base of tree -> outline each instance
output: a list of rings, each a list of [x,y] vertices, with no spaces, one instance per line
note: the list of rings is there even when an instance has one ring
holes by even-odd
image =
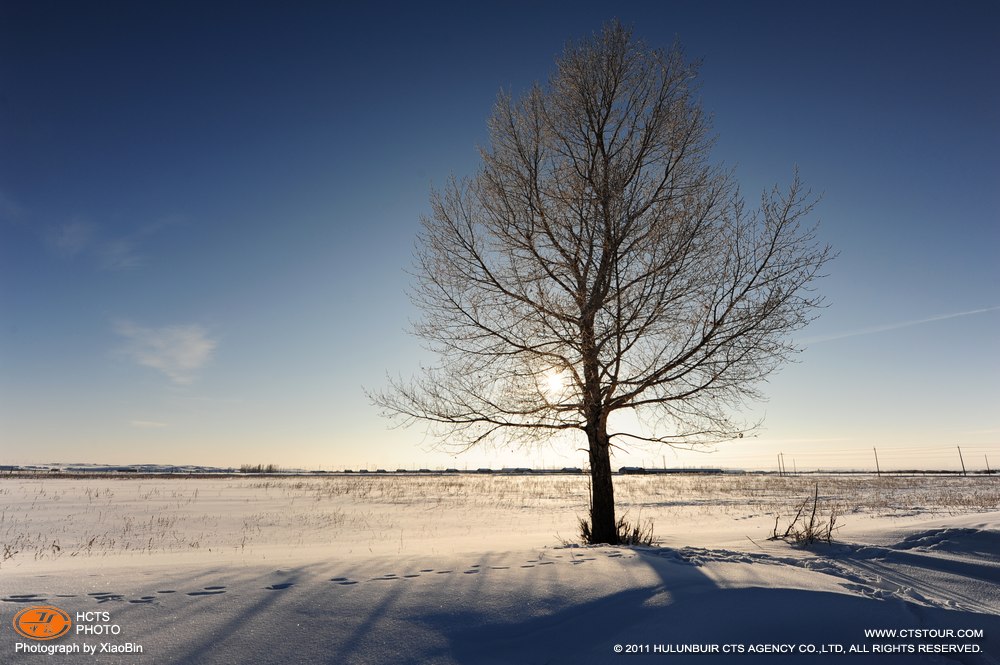
[[[594,539],[590,521],[586,518],[579,518],[580,538],[584,544],[631,545],[654,546],[658,541],[654,534],[652,521],[648,520],[644,525],[638,521],[631,523],[627,521],[626,516],[622,516],[617,522],[615,532],[615,542],[605,542],[611,539],[598,540]]]

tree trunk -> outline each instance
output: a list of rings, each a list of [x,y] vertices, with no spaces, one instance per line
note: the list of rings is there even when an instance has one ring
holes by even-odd
[[[610,459],[610,447],[605,424],[601,422],[587,427],[591,478],[591,507],[590,511],[591,527],[591,543],[619,544],[615,517],[614,492]]]
[[[583,311],[581,330],[581,340],[584,382],[583,391],[586,422],[585,431],[588,437],[591,480],[590,543],[619,544],[615,518],[614,495],[610,458],[610,441],[607,430],[607,414],[604,409],[600,374],[599,355],[595,341],[594,328],[594,313],[597,307],[589,307]]]

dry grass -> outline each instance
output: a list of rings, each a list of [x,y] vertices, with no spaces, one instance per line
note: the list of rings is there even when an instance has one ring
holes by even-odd
[[[775,524],[772,535],[768,540],[782,540],[797,546],[808,546],[821,541],[828,544],[832,543],[833,532],[836,528],[837,516],[836,510],[832,509],[826,519],[818,515],[819,497],[818,482],[815,487],[810,510],[808,496],[803,502],[783,533],[779,535],[778,530],[779,517],[775,517]],[[807,520],[805,514],[809,515]]]
[[[474,537],[497,532],[555,538],[559,532],[570,531],[588,511],[588,486],[586,476],[515,476],[463,474],[429,475],[372,475],[358,476],[289,477],[206,479],[132,478],[0,479],[0,565],[13,559],[50,559],[175,552],[243,553],[269,545],[294,546],[316,545],[375,549],[391,542],[401,550],[414,542],[433,543],[444,537]],[[747,475],[700,475],[619,476],[614,479],[620,516],[630,511],[666,525],[692,519],[706,523],[795,514],[806,494],[813,494],[828,512],[853,517],[874,516],[951,515],[1000,509],[1000,478],[943,476],[881,477],[861,475],[787,476]],[[824,492],[813,490],[818,481]]]

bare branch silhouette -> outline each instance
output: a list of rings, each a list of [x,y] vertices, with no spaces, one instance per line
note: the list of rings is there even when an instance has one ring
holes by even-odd
[[[736,438],[753,428],[730,415],[747,400],[761,397],[756,386],[796,350],[788,335],[808,324],[822,301],[811,288],[831,254],[805,222],[816,201],[796,175],[787,189],[764,192],[757,209],[749,210],[730,173],[708,162],[712,141],[708,119],[697,100],[696,67],[686,62],[678,44],[665,52],[648,48],[617,22],[588,40],[568,45],[546,87],[537,85],[518,100],[502,92],[488,122],[490,143],[481,153],[482,169],[471,178],[453,180],[431,196],[432,210],[419,237],[413,298],[424,314],[414,329],[440,361],[411,381],[397,381],[371,398],[388,414],[405,422],[424,421],[443,441],[467,447],[489,440],[531,442],[565,429],[587,433],[592,481],[592,542],[617,542],[610,453],[613,440],[695,445]],[[608,417],[629,408],[656,422],[656,433],[608,432]],[[551,376],[565,377],[554,390]]]

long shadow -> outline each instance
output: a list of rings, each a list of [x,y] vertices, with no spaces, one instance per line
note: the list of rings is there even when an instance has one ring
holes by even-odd
[[[582,604],[569,603],[548,614],[496,623],[494,617],[479,614],[474,629],[454,630],[454,613],[427,615],[423,620],[450,638],[453,661],[488,665],[504,663],[612,663],[621,658],[677,663],[797,663],[898,664],[941,662],[994,665],[1000,652],[1000,616],[920,606],[897,599],[877,600],[853,595],[805,589],[743,587],[725,589],[706,575],[703,568],[687,562],[674,552],[665,549],[666,557],[644,551],[638,554],[657,574],[660,583],[651,587],[633,588]],[[986,636],[980,639],[935,641],[867,639],[864,631],[883,628],[980,629]],[[976,644],[980,652],[942,655],[917,651],[921,644]],[[890,643],[902,645],[896,653],[876,652],[876,648]],[[633,653],[616,654],[615,645],[633,649]],[[699,653],[682,653],[698,644]]]
[[[221,661],[234,660],[232,657],[246,647],[248,634],[251,630],[254,621],[268,616],[268,610],[281,599],[284,589],[292,587],[298,582],[302,569],[292,569],[284,578],[290,587],[281,586],[279,590],[259,589],[260,597],[256,602],[249,603],[238,612],[232,613],[212,607],[198,608],[197,602],[191,606],[192,610],[201,609],[205,612],[213,612],[217,615],[224,613],[230,615],[221,625],[213,625],[213,631],[197,640],[189,636],[189,641],[185,648],[178,650],[176,658],[169,658],[170,662],[179,665],[196,665],[209,662],[219,662],[222,653]]]
[[[318,582],[302,587],[294,585],[287,589],[265,590],[258,601],[231,615],[217,631],[217,637],[205,639],[193,646],[175,662],[179,665],[202,665],[208,663],[272,663],[309,665],[327,663],[340,665],[357,662],[371,662],[371,652],[380,650],[374,646],[392,638],[382,633],[386,625],[392,625],[396,607],[406,588],[406,579],[366,581],[362,584],[382,585],[378,594],[365,596],[367,602],[357,611],[348,613],[338,609],[331,611],[329,604],[336,594],[357,593],[357,587]],[[306,567],[295,570],[287,579],[296,583],[299,576],[315,578]],[[274,607],[279,601],[292,603],[287,607]]]
[[[572,550],[550,565],[524,570],[508,557],[478,559],[480,573],[468,574],[460,567],[447,574],[427,573],[419,582],[403,579],[403,565],[396,580],[363,579],[356,587],[317,583],[322,566],[291,570],[273,590],[244,588],[240,604],[224,605],[206,598],[188,607],[203,609],[211,619],[199,635],[185,635],[186,644],[167,658],[140,661],[186,665],[226,663],[288,663],[344,665],[376,663],[461,663],[491,665],[616,663],[623,659],[677,663],[760,663],[874,665],[944,662],[971,665],[997,665],[1000,652],[1000,615],[922,606],[893,597],[886,600],[805,588],[729,587],[713,578],[711,572],[731,560],[729,552],[704,550],[695,558],[686,550],[665,549],[629,552],[639,558],[620,568],[622,591],[583,600],[572,591],[585,590],[588,579],[601,589],[616,581],[589,577],[609,568],[571,564]],[[986,637],[962,640],[867,639],[866,629],[981,629]],[[939,654],[916,652],[919,644],[967,644],[981,648],[977,653]],[[736,562],[757,579],[782,569],[743,560]],[[875,647],[885,644],[912,646],[915,652],[876,653]],[[614,646],[632,647],[633,653],[615,653]],[[821,652],[828,645],[836,645],[845,652]],[[793,580],[808,580],[811,573],[798,572]],[[608,556],[588,549],[586,556]],[[682,653],[696,644],[700,652]],[[636,585],[634,574],[647,581]],[[847,653],[854,644],[860,653]]]

